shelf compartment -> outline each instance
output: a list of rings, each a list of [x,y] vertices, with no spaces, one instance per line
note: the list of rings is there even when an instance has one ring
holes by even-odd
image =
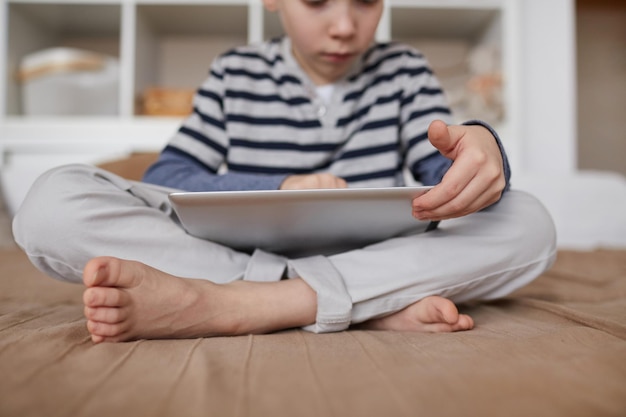
[[[234,3],[232,4],[181,4],[174,5],[141,3],[136,6],[135,69],[135,95],[136,101],[135,114],[141,114],[140,99],[147,89],[153,87],[175,89],[195,89],[207,77],[210,64],[216,56],[235,46],[245,45],[248,40],[248,5]]]
[[[21,60],[30,53],[53,47],[69,47],[87,50],[119,58],[120,46],[121,5],[117,4],[86,3],[16,2],[10,2],[8,6],[7,56],[6,87],[7,115],[22,115],[21,85],[17,77]]]

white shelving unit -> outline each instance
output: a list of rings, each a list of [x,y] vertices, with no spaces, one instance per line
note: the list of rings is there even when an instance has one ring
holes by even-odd
[[[180,118],[139,116],[136,103],[138,95],[149,85],[194,88],[203,80],[213,57],[231,46],[260,41],[281,34],[277,16],[265,12],[259,0],[0,0],[0,38],[0,178],[9,210],[14,211],[35,178],[48,168],[68,162],[97,162],[135,151],[158,151],[179,126]],[[527,62],[529,50],[522,40],[529,27],[523,23],[546,2],[538,0],[392,0],[386,0],[384,15],[377,33],[378,40],[399,39],[429,47],[447,43],[471,46],[481,42],[494,42],[502,51],[501,65],[504,76],[504,118],[499,128],[514,167],[523,169],[532,156],[525,151],[534,150],[541,138],[526,138],[524,126],[532,122],[524,109],[533,107],[524,100],[533,94],[532,81],[527,79],[537,62]],[[112,55],[120,60],[119,115],[111,117],[32,117],[23,114],[20,99],[20,84],[15,76],[22,57],[35,51],[55,46],[78,47]],[[574,114],[560,112],[555,121],[574,130]],[[549,8],[557,11],[571,7],[571,0],[551,0]],[[573,70],[564,63],[557,69],[561,80],[573,77]],[[559,31],[559,15],[551,14],[553,20],[544,23],[551,32]],[[573,165],[567,160],[550,168],[566,172]],[[551,39],[546,39],[543,46],[551,48]],[[557,42],[569,39],[563,34]]]

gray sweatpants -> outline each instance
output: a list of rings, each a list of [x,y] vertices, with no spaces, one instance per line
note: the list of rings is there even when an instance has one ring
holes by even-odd
[[[15,217],[13,225],[16,240],[37,267],[50,276],[66,281],[81,282],[82,270],[88,260],[97,256],[112,256],[139,261],[174,275],[223,283],[235,280],[275,281],[284,276],[300,277],[317,292],[317,322],[306,329],[317,332],[339,331],[355,323],[395,312],[429,295],[439,295],[457,302],[501,297],[530,282],[551,265],[555,257],[555,232],[552,220],[542,205],[530,195],[516,191],[507,192],[499,203],[483,211],[461,218],[441,222],[439,229],[431,232],[392,239],[369,246],[330,256],[312,256],[290,259],[258,250],[251,254],[241,253],[224,246],[188,235],[181,227],[169,204],[168,195],[171,189],[130,181],[92,166],[70,165],[51,170],[40,177],[33,186]]]

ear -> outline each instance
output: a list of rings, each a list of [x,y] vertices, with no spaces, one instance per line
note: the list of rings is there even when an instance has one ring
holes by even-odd
[[[279,9],[278,8],[277,0],[263,0],[263,3],[266,9],[271,12],[275,12]]]

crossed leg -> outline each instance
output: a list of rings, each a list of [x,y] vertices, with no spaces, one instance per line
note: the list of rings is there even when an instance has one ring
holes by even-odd
[[[138,262],[109,257],[98,257],[89,261],[83,270],[83,280],[86,287],[83,298],[87,327],[95,343],[124,341],[138,339],[184,338],[265,333],[313,324],[316,316],[317,301],[315,292],[301,279],[293,279],[271,282],[236,281],[225,284],[216,284],[210,281],[179,278]],[[434,332],[446,332],[472,329],[474,324],[470,316],[459,314],[455,304],[443,297],[432,296],[423,299],[394,314],[360,324],[360,328]]]

